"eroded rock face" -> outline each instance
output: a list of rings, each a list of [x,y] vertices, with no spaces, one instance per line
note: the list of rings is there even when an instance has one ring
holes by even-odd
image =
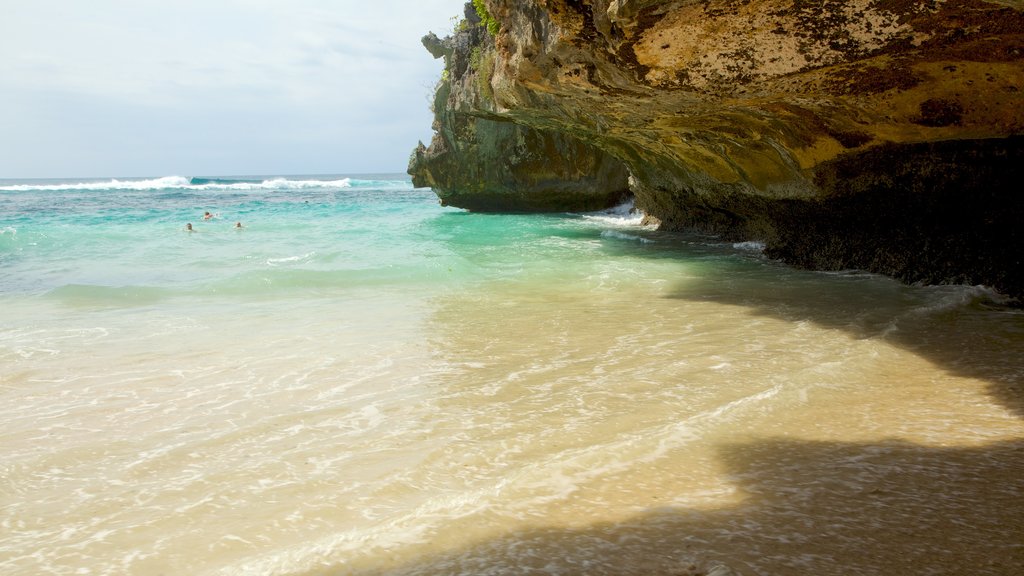
[[[610,155],[580,141],[556,132],[539,131],[511,123],[463,116],[450,121],[455,133],[467,134],[456,139],[435,138],[429,149],[420,144],[414,152],[410,168],[415,186],[433,188],[441,203],[477,211],[532,212],[595,211],[624,202],[631,196],[628,186],[628,172],[623,164]]]
[[[610,154],[558,130],[540,129],[514,122],[493,112],[493,94],[488,82],[496,57],[492,38],[478,23],[471,6],[467,4],[467,24],[461,32],[443,40],[430,33],[423,38],[424,46],[437,58],[446,58],[446,74],[439,84],[434,103],[436,132],[429,148],[420,143],[411,157],[409,171],[416,186],[433,188],[442,203],[479,211],[549,211],[596,210],[612,206],[629,197],[628,172],[624,164]]]
[[[560,135],[613,156],[629,169],[638,206],[670,229],[697,227],[734,238],[764,241],[771,255],[812,268],[863,268],[913,281],[981,283],[1017,296],[1024,295],[1020,256],[1024,243],[1016,229],[1024,212],[1020,186],[1024,109],[1024,2],[1011,0],[851,0],[840,2],[789,0],[487,0],[488,11],[503,25],[496,38],[484,37],[480,49],[493,56],[486,66],[471,66],[445,97],[437,128],[445,136],[423,152],[470,141],[451,127],[464,115]],[[453,182],[446,192],[472,195],[474,190]],[[425,174],[421,163],[410,168],[415,175]]]

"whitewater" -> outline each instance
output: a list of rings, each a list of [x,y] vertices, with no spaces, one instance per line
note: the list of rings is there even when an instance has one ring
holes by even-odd
[[[761,244],[654,230],[629,206],[587,214],[479,214],[439,205],[431,190],[414,188],[405,174],[0,180],[0,574],[381,575],[678,575],[1021,574],[1024,556],[1024,313],[982,286],[912,286],[853,270],[835,274],[796,270],[764,257]]]

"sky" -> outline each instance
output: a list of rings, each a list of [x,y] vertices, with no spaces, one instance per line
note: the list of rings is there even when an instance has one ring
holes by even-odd
[[[0,178],[33,178],[331,174],[405,172],[410,154],[420,139],[428,144],[432,134],[430,100],[444,64],[429,54],[419,41],[428,31],[447,36],[462,13],[464,0],[405,0],[399,1],[307,0],[0,0]]]

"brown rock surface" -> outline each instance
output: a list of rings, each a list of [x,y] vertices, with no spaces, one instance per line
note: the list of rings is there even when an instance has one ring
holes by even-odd
[[[574,196],[609,201],[623,185],[616,160],[627,167],[638,206],[670,229],[694,227],[736,238],[764,241],[771,255],[815,269],[864,268],[912,281],[984,283],[1016,296],[1024,295],[1022,267],[1024,198],[1018,191],[1024,172],[1024,74],[1024,2],[971,0],[854,0],[827,2],[796,0],[486,0],[487,10],[502,26],[495,38],[475,26],[448,39],[450,80],[439,90],[437,136],[429,149],[420,149],[409,170],[421,184],[436,185],[439,171],[424,160],[457,149],[459,160],[446,168],[481,162],[502,164],[521,180],[574,190],[550,205],[568,207]],[[491,190],[515,191],[517,179],[474,174],[471,184],[451,175],[438,194],[468,208]],[[485,141],[474,140],[484,122],[527,132]],[[486,150],[521,143],[511,162]],[[519,196],[546,210],[545,191],[534,186],[536,194]]]

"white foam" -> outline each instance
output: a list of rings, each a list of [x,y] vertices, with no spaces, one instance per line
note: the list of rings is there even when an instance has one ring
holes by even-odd
[[[763,252],[765,249],[765,245],[763,242],[753,241],[747,241],[743,242],[735,243],[731,247],[740,250],[758,252]]]
[[[318,180],[289,180],[285,178],[276,178],[274,179],[266,180],[258,184],[252,185],[255,189],[295,189],[318,188],[346,188],[351,187],[351,181],[348,177],[337,180],[324,181]],[[251,186],[247,183],[240,183],[227,185],[232,187],[232,189],[251,189],[244,186]],[[233,188],[236,186],[243,186],[242,188]]]
[[[653,243],[653,240],[636,235],[610,230],[606,230],[601,233],[602,238],[609,238],[622,240],[635,241],[642,243]]]
[[[88,182],[41,184],[21,184],[0,186],[0,191],[49,191],[72,190],[139,190],[177,188],[187,188],[190,184],[190,179],[182,176],[167,176],[159,178],[140,180],[122,180],[114,179],[102,181]]]
[[[636,209],[632,199],[622,204],[605,210],[582,214],[583,219],[598,222],[604,225],[609,225],[619,227],[641,227],[654,229],[656,226],[643,224],[645,214],[641,211]]]
[[[271,258],[267,259],[266,263],[271,266],[296,262],[300,262],[308,260],[313,257],[316,253],[315,251],[304,254],[293,256],[277,258]]]
[[[925,288],[934,294],[934,298],[927,303],[911,311],[910,315],[926,315],[964,308],[974,305],[990,305],[998,307],[1005,306],[1012,303],[1014,299],[982,285],[938,285]],[[1008,307],[1007,312],[1019,312]]]
[[[191,178],[180,176],[165,176],[160,178],[131,180],[114,179],[99,181],[67,182],[40,184],[10,184],[0,186],[0,191],[10,191],[14,192],[27,191],[114,190],[134,190],[138,191],[175,189],[188,190],[266,190],[328,188],[348,188],[352,186],[351,178],[345,178],[330,180],[274,178],[257,181],[250,181],[226,179],[220,180],[216,179],[202,180],[198,183],[193,183]],[[403,184],[412,185],[401,181]]]

